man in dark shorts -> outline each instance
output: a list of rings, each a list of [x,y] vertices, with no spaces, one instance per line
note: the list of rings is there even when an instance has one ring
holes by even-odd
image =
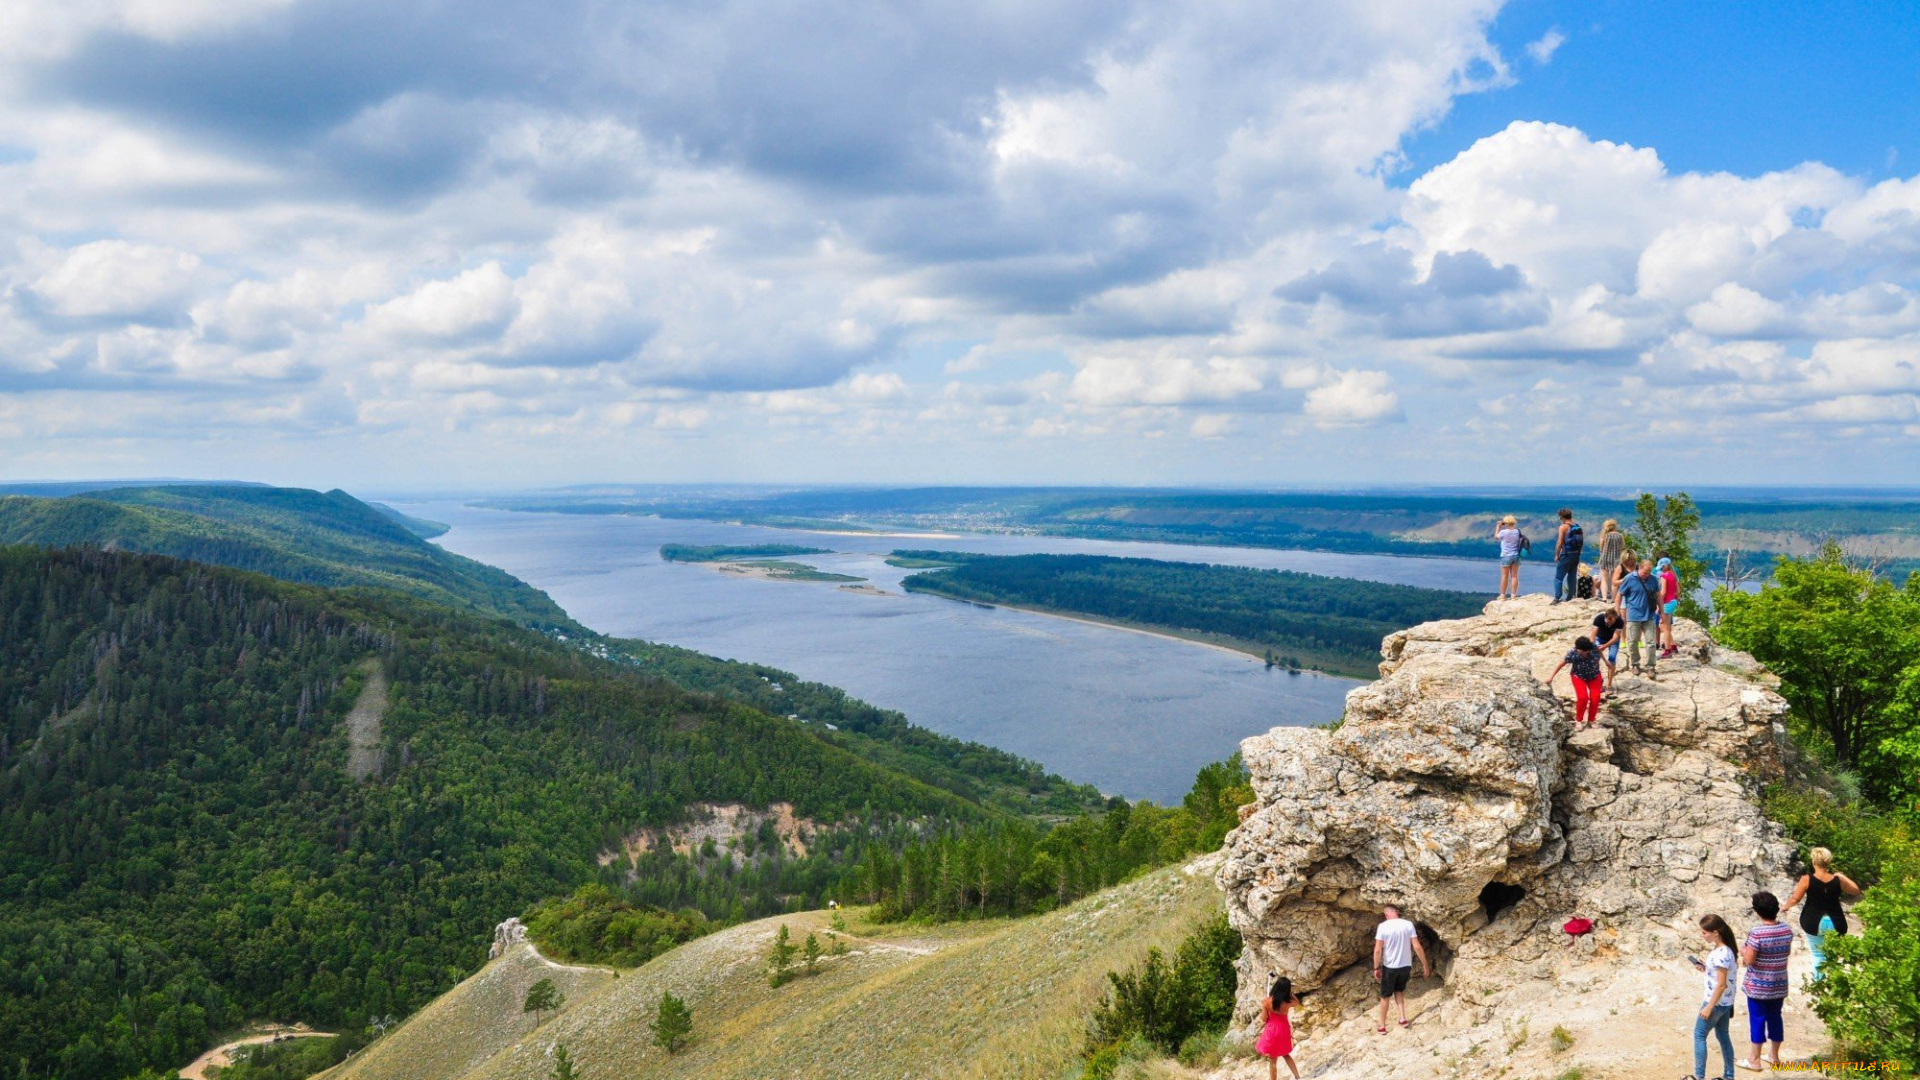
[[[1386,905],[1383,909],[1383,920],[1376,929],[1373,957],[1373,973],[1380,986],[1380,1006],[1378,1033],[1385,1035],[1389,998],[1395,1003],[1399,1012],[1399,1025],[1404,1028],[1408,1026],[1404,993],[1411,975],[1413,957],[1417,955],[1421,962],[1424,977],[1432,977],[1431,965],[1422,945],[1415,924],[1403,918],[1397,905]]]

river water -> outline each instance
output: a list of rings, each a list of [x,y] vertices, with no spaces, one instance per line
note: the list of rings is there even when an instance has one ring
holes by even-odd
[[[1497,582],[1493,562],[993,535],[849,535],[645,517],[518,513],[436,502],[397,504],[404,511],[454,526],[437,541],[449,550],[498,566],[545,591],[576,620],[600,632],[682,646],[717,656],[774,665],[902,713],[926,728],[1009,750],[1111,794],[1173,802],[1186,792],[1198,767],[1232,753],[1241,739],[1279,725],[1312,725],[1335,718],[1355,680],[1266,668],[1255,658],[1181,641],[1005,609],[987,609],[899,589],[909,571],[887,566],[882,558],[895,548],[937,548],[996,554],[1060,552],[1122,555],[1285,569],[1413,585],[1480,590]],[[725,575],[706,565],[663,562],[657,551],[665,543],[715,544],[784,543],[831,549],[835,554],[802,559],[825,570],[862,577],[888,595],[872,595],[821,583],[786,582]],[[1527,586],[1545,592],[1551,568],[1527,566]]]

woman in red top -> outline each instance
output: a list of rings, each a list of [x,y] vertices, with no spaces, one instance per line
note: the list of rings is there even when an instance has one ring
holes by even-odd
[[[1291,1056],[1293,1042],[1289,1014],[1290,1009],[1298,1003],[1289,978],[1283,976],[1274,978],[1269,994],[1262,1002],[1263,1029],[1255,1044],[1255,1052],[1269,1059],[1269,1080],[1277,1080],[1277,1065],[1279,1060],[1285,1060],[1294,1079],[1299,1080],[1300,1073]]]
[[[1679,581],[1670,559],[1663,554],[1657,558],[1656,571],[1662,582],[1662,602],[1660,618],[1660,631],[1663,647],[1662,658],[1673,656],[1678,651],[1673,634],[1673,620],[1677,607],[1680,591]]]

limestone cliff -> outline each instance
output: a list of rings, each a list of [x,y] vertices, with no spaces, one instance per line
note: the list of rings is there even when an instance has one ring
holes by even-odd
[[[1239,1022],[1253,1025],[1270,972],[1290,975],[1309,996],[1297,1026],[1315,1061],[1339,1075],[1342,1064],[1432,1066],[1439,1057],[1465,1075],[1507,1068],[1547,1027],[1562,1025],[1593,1054],[1611,1039],[1610,1067],[1651,1053],[1671,1075],[1688,1049],[1686,1001],[1698,1002],[1697,978],[1678,961],[1682,951],[1698,951],[1697,917],[1718,911],[1738,928],[1750,924],[1747,899],[1756,888],[1786,889],[1791,851],[1755,805],[1760,783],[1778,773],[1785,704],[1752,658],[1718,647],[1694,623],[1677,622],[1678,657],[1661,662],[1657,682],[1622,671],[1596,729],[1575,734],[1565,673],[1552,689],[1542,681],[1603,606],[1591,602],[1551,606],[1540,597],[1491,603],[1481,616],[1418,626],[1385,640],[1380,681],[1351,692],[1339,730],[1281,728],[1242,743],[1257,798],[1228,840],[1220,876],[1232,923],[1244,936]],[[1375,1000],[1370,979],[1372,932],[1380,905],[1390,901],[1418,923],[1438,968],[1435,981],[1416,981],[1415,1029],[1378,1038],[1359,1012]],[[1670,996],[1654,1038],[1621,1014]],[[1571,940],[1560,926],[1573,915],[1595,920],[1596,933]],[[1582,1008],[1608,1010],[1588,1036],[1574,1030]],[[1507,1053],[1475,1060],[1489,1043],[1511,1044]],[[1541,1065],[1581,1056],[1564,1046]]]

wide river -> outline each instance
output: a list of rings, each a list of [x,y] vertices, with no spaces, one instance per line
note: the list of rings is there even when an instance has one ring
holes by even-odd
[[[774,665],[893,710],[932,730],[1006,749],[1109,793],[1176,802],[1200,766],[1231,754],[1242,738],[1282,725],[1311,725],[1335,718],[1355,680],[1266,668],[1255,658],[1168,638],[1004,609],[988,609],[900,590],[904,571],[882,561],[895,548],[940,548],[997,554],[1052,552],[1110,554],[1285,569],[1398,583],[1480,591],[1496,581],[1494,562],[994,535],[832,534],[689,520],[506,512],[437,502],[398,504],[406,512],[453,525],[438,542],[448,549],[504,569],[546,592],[578,621],[601,632],[682,646],[721,657]],[[723,574],[707,565],[663,562],[657,551],[663,543],[720,544],[787,543],[833,550],[803,561],[830,571],[862,577],[887,595],[851,591],[831,584],[774,581]],[[1551,569],[1540,563],[1527,567],[1529,588],[1547,590]]]

